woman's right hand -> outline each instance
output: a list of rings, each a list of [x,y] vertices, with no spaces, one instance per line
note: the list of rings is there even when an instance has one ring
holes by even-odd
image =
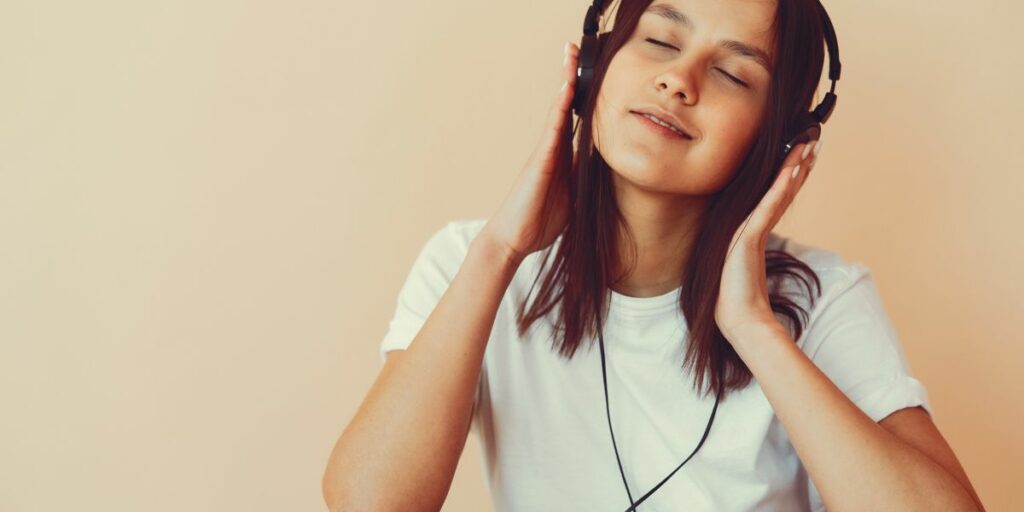
[[[566,43],[562,74],[565,79],[564,85],[552,103],[541,138],[519,174],[513,187],[497,210],[488,221],[481,233],[499,244],[513,263],[518,264],[529,254],[548,247],[566,226],[568,211],[568,193],[565,184],[570,181],[564,179],[571,169],[573,159],[571,106],[575,87],[577,62],[579,50],[575,44]]]

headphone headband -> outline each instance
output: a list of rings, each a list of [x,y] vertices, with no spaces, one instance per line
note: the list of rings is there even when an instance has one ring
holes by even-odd
[[[584,20],[583,33],[585,34],[592,35],[596,34],[599,28],[598,21],[602,14],[603,9],[601,4],[603,4],[604,0],[594,0],[593,4],[589,7]]]
[[[835,107],[837,97],[834,93],[837,81],[840,79],[841,69],[841,63],[839,57],[839,50],[837,37],[831,20],[821,1],[817,2],[822,21],[826,45],[829,56],[829,68],[828,77],[832,83],[829,92],[827,92],[821,103],[814,109],[814,117],[822,123],[827,121]]]

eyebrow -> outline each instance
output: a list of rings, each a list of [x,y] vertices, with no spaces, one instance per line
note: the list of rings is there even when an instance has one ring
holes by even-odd
[[[769,57],[767,53],[759,48],[736,40],[719,40],[718,45],[730,52],[741,56],[751,58],[764,68],[770,72],[771,66]],[[669,4],[659,3],[650,6],[645,12],[654,14],[666,19],[676,24],[692,30],[695,26],[692,20],[685,14]]]

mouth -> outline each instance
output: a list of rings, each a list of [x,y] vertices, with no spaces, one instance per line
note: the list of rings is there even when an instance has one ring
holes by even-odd
[[[693,140],[693,137],[675,125],[652,114],[630,111],[630,113],[634,115],[646,126],[663,135],[678,139]]]

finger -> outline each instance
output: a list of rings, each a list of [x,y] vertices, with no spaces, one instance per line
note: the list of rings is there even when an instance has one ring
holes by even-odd
[[[823,140],[813,140],[808,142],[802,155],[806,155],[801,164],[800,170],[793,181],[797,181],[790,189],[789,200],[785,209],[788,210],[789,206],[794,200],[806,181],[809,177],[811,171],[816,163],[818,155],[823,144]]]
[[[804,167],[799,163],[789,166],[783,166],[772,185],[749,216],[742,236],[751,240],[766,240],[768,234],[774,227],[789,202],[793,188],[796,184],[792,176],[794,170],[798,169],[798,178]],[[793,152],[800,156],[801,146],[797,146]],[[792,161],[788,157],[786,161]]]
[[[813,169],[820,155],[820,153],[823,147],[823,140],[818,140],[813,149],[810,157],[809,158],[810,162],[808,165],[808,179],[812,169]]]
[[[543,147],[552,147],[558,143],[571,119],[570,112],[576,80],[576,68],[578,56],[578,49],[573,44],[567,42],[563,54],[563,67],[561,75],[564,80],[559,91],[552,104],[547,117],[545,133],[541,143]]]
[[[777,205],[777,201],[782,198],[774,196],[783,196],[791,190],[792,173],[797,166],[803,163],[805,155],[810,155],[813,141],[796,145],[786,156],[783,161],[772,185],[755,210],[755,212],[759,209],[767,209],[773,205]],[[802,173],[806,165],[805,165],[801,166]]]
[[[820,147],[819,141],[815,140],[811,140],[794,148],[791,155],[787,155],[786,162],[791,162],[791,166],[787,169],[788,176],[780,175],[779,178],[784,182],[785,194],[786,197],[781,208],[777,208],[775,212],[775,223],[784,214],[807,178],[809,170],[812,165],[815,158],[815,147]],[[795,169],[799,166],[798,170]]]
[[[792,173],[797,165],[782,168],[776,181],[764,196],[751,214],[750,226],[748,226],[749,236],[759,236],[766,235],[774,226],[777,219],[776,213],[783,208],[788,198],[792,183]]]
[[[811,155],[815,141],[813,140],[796,145],[787,155],[780,167],[780,170],[787,167],[791,169],[797,165],[801,164],[806,158]]]
[[[563,78],[568,81],[575,81],[576,75],[579,50],[575,44],[568,41],[563,48]]]
[[[799,179],[806,175],[807,161],[805,157],[813,156],[812,149],[814,140],[795,146],[786,157],[773,185],[762,201],[769,213],[777,211],[780,204],[792,196]]]
[[[796,193],[806,178],[808,165],[812,162],[814,157],[813,148],[817,141],[813,140],[796,146],[786,155],[780,170],[768,191],[746,220],[742,236],[751,240],[766,240],[768,234],[776,225],[790,205]]]
[[[800,156],[804,159],[791,168],[785,168],[782,179],[785,184],[784,191],[781,196],[770,208],[770,217],[765,228],[765,235],[776,225],[791,207],[797,195],[808,178],[810,170],[814,165],[816,158],[814,148],[820,148],[820,141],[812,140],[805,145]]]
[[[568,113],[571,107],[576,81],[576,70],[578,59],[578,50],[574,44],[570,43],[565,43],[563,50],[563,60],[561,76],[563,80],[561,87],[555,101],[554,107],[552,114],[557,116],[558,120],[562,120],[563,115]]]

